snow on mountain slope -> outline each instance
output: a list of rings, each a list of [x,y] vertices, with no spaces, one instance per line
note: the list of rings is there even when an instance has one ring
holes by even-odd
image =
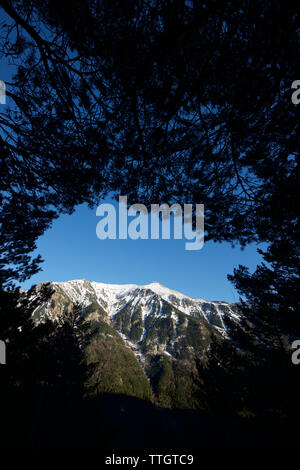
[[[98,300],[106,300],[109,315],[113,315],[120,304],[130,300],[133,297],[144,296],[149,297],[149,290],[151,295],[155,295],[172,304],[175,304],[177,309],[188,315],[193,315],[194,311],[192,307],[196,307],[197,311],[202,313],[206,318],[204,305],[211,305],[216,307],[220,316],[224,316],[224,310],[218,307],[230,306],[227,302],[213,301],[208,301],[201,299],[195,299],[179,292],[168,288],[156,282],[145,285],[127,284],[109,284],[98,282],[89,282],[84,279],[79,280],[73,280],[65,282],[53,282],[52,286],[60,286],[66,293],[72,302],[78,302],[86,307],[90,303],[89,294],[94,294]],[[236,316],[233,310],[229,314]]]
[[[195,351],[204,352],[209,346],[212,332],[226,337],[225,317],[237,318],[236,307],[225,302],[213,302],[200,299],[195,299],[163,286],[156,282],[146,285],[126,284],[122,285],[108,284],[81,279],[64,282],[54,282],[50,284],[55,292],[48,303],[40,309],[40,319],[44,316],[54,319],[63,316],[73,303],[79,303],[88,317],[95,319],[99,318],[109,324],[118,332],[125,342],[142,362],[148,354],[165,354],[169,357],[178,358],[183,358]]]

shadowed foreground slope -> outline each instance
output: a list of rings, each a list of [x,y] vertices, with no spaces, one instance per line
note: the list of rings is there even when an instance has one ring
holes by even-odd
[[[296,435],[293,431],[292,423],[281,421],[265,422],[258,420],[249,421],[245,420],[217,419],[210,415],[198,413],[193,410],[172,410],[158,407],[148,402],[130,396],[105,394],[96,398],[76,403],[62,403],[59,398],[47,396],[37,404],[32,404],[22,416],[17,410],[7,419],[6,426],[2,427],[1,448],[37,450],[42,449],[94,449],[103,454],[111,452],[137,451],[141,452],[154,451],[171,452],[190,451],[195,454],[202,449],[225,448],[261,448],[292,447],[296,446]]]

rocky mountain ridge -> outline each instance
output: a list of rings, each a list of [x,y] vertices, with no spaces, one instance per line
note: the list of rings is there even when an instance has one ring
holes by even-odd
[[[223,302],[212,302],[201,299],[195,299],[163,286],[156,282],[142,286],[133,284],[117,285],[88,281],[84,279],[64,282],[55,282],[49,283],[53,293],[47,303],[38,307],[34,313],[35,321],[40,322],[49,319],[53,321],[63,321],[76,305],[80,306],[81,315],[90,323],[94,332],[92,340],[86,349],[88,360],[100,365],[106,363],[106,376],[96,373],[100,391],[107,392],[108,383],[115,382],[114,388],[121,392],[126,381],[126,390],[130,390],[130,394],[137,396],[135,390],[139,388],[133,375],[144,374],[142,390],[148,387],[145,383],[146,378],[156,396],[160,396],[160,402],[165,405],[176,406],[177,401],[182,407],[182,400],[187,401],[193,387],[192,376],[195,372],[195,358],[205,359],[213,337],[228,340],[225,318],[237,319],[237,306]],[[129,377],[130,370],[135,372]]]
[[[83,279],[64,282],[54,282],[50,284],[54,292],[49,303],[38,310],[40,318],[46,317],[54,319],[63,316],[73,304],[77,303],[81,305],[86,316],[90,319],[101,318],[113,327],[125,341],[130,342],[136,350],[141,352],[150,350],[165,353],[176,358],[179,354],[176,345],[190,323],[202,325],[202,336],[206,334],[209,330],[226,336],[226,326],[224,322],[225,317],[237,318],[236,306],[223,302],[217,301],[213,302],[200,299],[195,299],[163,286],[156,282],[142,286],[133,284],[119,285],[91,282]]]

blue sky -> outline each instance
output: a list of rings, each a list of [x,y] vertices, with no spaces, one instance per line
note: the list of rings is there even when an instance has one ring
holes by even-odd
[[[193,297],[214,300],[237,301],[239,297],[233,286],[227,279],[227,274],[233,272],[233,268],[241,264],[248,266],[252,271],[262,258],[256,253],[256,246],[253,244],[242,250],[238,247],[232,248],[229,243],[221,243],[205,242],[203,248],[197,251],[191,251],[185,250],[185,240],[150,240],[118,240],[100,240],[96,235],[96,226],[100,219],[96,214],[96,208],[92,210],[85,205],[80,205],[72,215],[62,215],[59,219],[55,220],[52,227],[38,240],[37,251],[43,258],[42,271],[34,276],[28,281],[22,284],[22,288],[29,288],[32,284],[47,281],[64,281],[84,278],[90,281],[96,281],[108,283],[134,283],[142,285],[156,281],[170,288],[177,290]]]

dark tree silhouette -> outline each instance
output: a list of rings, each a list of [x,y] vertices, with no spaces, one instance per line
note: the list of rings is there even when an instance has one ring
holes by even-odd
[[[59,448],[96,446],[96,439],[100,438],[105,442],[104,432],[110,433],[109,424],[102,420],[98,410],[92,407],[84,398],[84,385],[89,373],[84,357],[84,346],[88,338],[88,324],[84,322],[81,308],[76,304],[59,322],[40,318],[38,322],[33,321],[33,315],[38,307],[49,300],[51,293],[48,284],[37,288],[33,287],[29,292],[1,291],[0,333],[7,346],[7,365],[0,368],[1,431],[0,429],[1,448],[35,449],[44,448]],[[95,412],[98,416],[97,431],[93,427]]]
[[[36,0],[32,2],[0,1],[6,16],[2,23],[2,54],[15,63],[17,70],[13,83],[7,83],[8,100],[15,105],[1,116],[2,153],[5,157],[4,208],[8,218],[12,211],[13,190],[28,195],[27,207],[36,205],[39,211],[40,231],[49,225],[50,207],[57,213],[63,210],[71,211],[76,204],[86,201],[92,204],[109,191],[126,194],[133,202],[201,202],[205,204],[207,239],[247,242],[251,240],[271,242],[280,236],[296,209],[295,201],[299,192],[297,159],[299,123],[296,106],[291,103],[291,86],[299,65],[298,11],[290,6],[281,9],[281,2],[241,2],[237,3],[173,1],[62,2]]]
[[[127,194],[130,202],[205,203],[206,239],[236,243],[265,242],[264,263],[251,275],[245,267],[240,267],[229,277],[244,298],[241,304],[242,329],[230,329],[234,344],[250,356],[252,366],[247,369],[243,357],[232,350],[221,360],[225,346],[216,346],[211,355],[209,375],[216,365],[215,396],[220,396],[223,384],[229,395],[237,382],[241,393],[246,390],[246,404],[252,413],[262,414],[273,386],[275,400],[267,408],[279,410],[279,400],[288,400],[287,390],[280,383],[291,381],[290,387],[298,391],[298,383],[288,357],[290,341],[299,334],[299,235],[299,129],[298,108],[291,101],[291,86],[299,69],[299,14],[297,6],[276,1],[202,2],[194,0],[119,0],[113,1],[1,0],[0,58],[14,64],[15,76],[7,85],[8,107],[0,108],[1,204],[1,238],[0,281],[2,289],[27,278],[39,269],[40,258],[31,258],[36,240],[61,212],[71,212],[78,203],[87,202],[91,207],[108,193]],[[280,410],[290,418],[297,403],[295,397]],[[241,400],[228,400],[230,411],[244,406]],[[259,399],[254,391],[265,388]],[[9,300],[2,291],[2,299]]]

